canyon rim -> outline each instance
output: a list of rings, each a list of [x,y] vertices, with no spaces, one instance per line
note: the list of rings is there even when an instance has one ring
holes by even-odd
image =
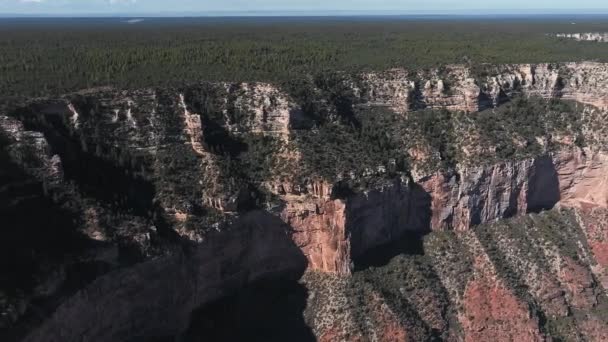
[[[3,232],[4,259],[20,258],[19,270],[12,274],[12,292],[2,293],[0,326],[5,337],[33,341],[141,341],[176,337],[195,340],[203,336],[239,340],[230,327],[239,317],[256,318],[257,295],[294,306],[269,305],[264,314],[277,319],[300,332],[294,339],[329,341],[438,341],[537,341],[608,341],[608,124],[608,64],[593,62],[567,63],[483,65],[475,69],[458,64],[430,70],[392,70],[354,74],[337,72],[290,89],[279,84],[206,82],[184,86],[134,90],[92,89],[52,98],[39,98],[5,107],[0,114],[1,147],[0,200],[9,227],[16,224],[24,229]],[[272,326],[256,321],[238,327],[263,336]],[[208,307],[227,305],[234,313],[213,314]],[[278,290],[268,293],[259,284],[275,284]]]

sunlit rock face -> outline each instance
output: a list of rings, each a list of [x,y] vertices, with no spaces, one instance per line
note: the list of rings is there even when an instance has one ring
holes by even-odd
[[[5,335],[32,341],[120,341],[198,333],[192,312],[221,302],[252,284],[277,277],[303,291],[296,301],[301,318],[319,340],[422,340],[437,339],[475,341],[542,340],[550,338],[604,340],[607,273],[606,220],[608,163],[603,126],[608,94],[608,66],[600,63],[571,63],[565,64],[503,65],[482,73],[460,66],[416,72],[402,70],[368,73],[344,80],[344,88],[353,98],[343,103],[315,88],[313,104],[326,107],[327,116],[320,119],[304,110],[300,102],[278,86],[265,83],[203,83],[176,89],[162,89],[86,91],[56,99],[36,100],[0,117],[2,162],[10,166],[1,172],[0,196],[10,222],[7,234],[17,231],[24,212],[36,212],[38,198],[47,201],[39,218],[24,220],[28,233],[6,239],[16,246],[27,246],[27,235],[34,237],[27,269],[33,276],[24,275],[16,296],[1,292],[2,327],[15,327]],[[419,166],[442,153],[422,144],[408,150],[410,170],[398,169],[393,158],[359,173],[347,169],[330,178],[305,163],[327,153],[322,147],[302,145],[303,133],[315,134],[323,124],[357,126],[344,112],[386,106],[400,120],[420,109],[441,109],[473,116],[480,110],[495,108],[519,95],[573,101],[588,109],[581,132],[588,144],[577,144],[572,134],[538,137],[539,146],[557,142],[557,149],[542,148],[537,155],[488,163],[472,161],[477,150],[497,148],[471,142],[474,134],[457,125],[459,158],[449,169]],[[61,211],[60,222],[70,232],[56,237],[57,251],[44,248],[45,226],[57,218],[46,211]],[[31,194],[14,201],[13,189]],[[40,304],[45,307],[44,315],[30,315]],[[80,273],[87,274],[86,280],[74,282]]]
[[[480,72],[456,65],[425,72],[410,72],[403,70],[396,70],[364,75],[361,82],[361,88],[365,90],[360,96],[371,104],[384,105],[401,112],[422,108],[444,108],[472,112],[499,105],[516,94],[532,95],[547,98],[557,98],[573,100],[605,109],[607,105],[608,67],[605,63],[582,62],[580,63],[550,64],[525,64],[503,65],[486,71]]]
[[[564,33],[556,34],[556,37],[573,39],[579,41],[587,41],[604,42],[608,42],[608,33],[596,32],[591,32],[589,33]]]
[[[585,203],[595,206],[606,207],[606,153],[575,148],[561,151],[553,155],[514,162],[507,162],[487,167],[465,168],[460,171],[458,181],[440,173],[423,179],[421,183],[432,199],[433,217],[430,224],[433,229],[443,229],[465,230],[473,225],[490,222],[520,214],[554,208],[555,205],[578,207]]]

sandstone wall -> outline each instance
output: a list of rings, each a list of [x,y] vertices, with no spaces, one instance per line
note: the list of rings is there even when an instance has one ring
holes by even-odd
[[[551,156],[542,156],[537,158],[514,162],[508,162],[490,166],[464,169],[459,172],[459,179],[448,178],[442,174],[437,174],[421,181],[422,185],[429,193],[432,199],[432,229],[466,230],[472,225],[496,221],[500,219],[529,212],[553,208],[557,204],[568,206],[575,206],[585,203],[605,207],[607,190],[605,185],[608,167],[606,152],[598,152],[587,149],[572,148],[564,150]]]
[[[605,63],[581,62],[582,63],[504,65],[491,69],[485,74],[476,74],[471,70],[462,66],[450,66],[443,70],[432,70],[426,73],[409,73],[403,70],[395,70],[378,73],[363,75],[359,93],[362,99],[370,104],[387,106],[401,112],[422,108],[444,108],[472,112],[496,106],[516,94],[533,95],[548,98],[562,98],[592,105],[604,110],[608,105],[608,67]]]
[[[332,199],[328,196],[317,199],[305,196],[287,199],[286,206],[280,217],[293,228],[295,241],[309,261],[308,269],[338,274],[350,274],[353,266],[352,260],[371,249],[398,239],[407,232],[416,232],[423,233],[429,231],[430,205],[430,197],[419,187],[406,182],[396,181],[381,188],[343,199]]]
[[[464,231],[475,225],[494,222],[513,216],[550,209],[557,205],[578,207],[583,204],[601,207],[607,207],[608,186],[608,154],[601,152],[571,148],[558,153],[525,160],[461,169],[458,175],[434,174],[410,184],[397,182],[384,188],[353,196],[343,200],[319,199],[308,201],[302,198],[288,203],[282,218],[294,228],[296,243],[309,258],[309,269],[341,274],[349,274],[351,260],[366,251],[399,238],[406,232],[426,233],[431,230],[453,230]]]

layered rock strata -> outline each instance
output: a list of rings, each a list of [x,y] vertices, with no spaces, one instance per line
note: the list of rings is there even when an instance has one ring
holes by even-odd
[[[474,70],[461,66],[452,66],[427,72],[410,72],[402,69],[363,75],[360,86],[356,88],[358,94],[371,104],[388,106],[401,112],[423,108],[444,108],[455,110],[473,112],[498,105],[517,94],[547,98],[558,98],[577,101],[604,109],[608,105],[606,91],[608,84],[606,63],[585,62],[584,63],[503,65],[498,67],[488,66],[480,66],[480,70]]]
[[[347,274],[351,257],[407,231],[427,231],[431,229],[466,229],[472,225],[550,207],[561,201],[567,203],[579,200],[604,205],[601,195],[592,193],[587,182],[599,182],[604,158],[601,152],[568,149],[558,154],[482,167],[462,167],[455,175],[443,174],[417,175],[414,179],[390,183],[366,194],[344,199],[333,199],[332,183],[325,184],[325,193],[318,196],[304,185],[304,193],[286,196],[276,193],[286,205],[281,217],[295,228],[297,244],[302,245],[313,269]],[[224,213],[237,213],[250,198],[249,190],[242,187],[239,180],[226,175],[217,152],[226,153],[226,146],[216,146],[214,141],[218,123],[232,136],[243,134],[269,134],[288,140],[292,129],[299,127],[306,118],[287,94],[268,84],[217,84],[184,89],[179,92],[151,91],[82,94],[64,101],[36,104],[32,109],[43,114],[53,127],[55,119],[63,120],[73,136],[79,136],[86,151],[96,150],[102,155],[107,150],[156,160],[140,167],[165,168],[159,161],[159,155],[170,152],[176,143],[188,144],[199,160],[191,159],[201,174],[192,186],[203,194],[202,204]],[[597,63],[571,63],[559,65],[508,65],[499,67],[496,75],[474,78],[471,70],[458,66],[417,74],[400,71],[364,75],[359,83],[352,86],[362,101],[370,105],[386,105],[400,111],[426,107],[473,111],[499,104],[518,94],[569,99],[603,108],[606,104],[607,66]],[[173,201],[162,205],[184,221],[192,216],[187,204]],[[355,213],[368,212],[386,217],[386,222],[362,222]],[[425,201],[431,203],[431,218],[428,224],[425,210],[411,210],[412,206],[424,209]],[[175,185],[158,189],[173,198],[177,195]],[[111,127],[110,135],[99,140],[97,132]],[[203,236],[190,234],[179,227],[178,231],[200,242]],[[378,204],[369,197],[392,205]],[[589,170],[576,172],[577,167]]]
[[[608,42],[608,33],[594,32],[588,33],[564,33],[556,34],[556,37],[573,39],[579,41],[587,41],[604,42]]]
[[[513,332],[530,340],[543,339],[538,317],[516,318],[529,313],[524,303],[502,279],[495,264],[471,234],[471,227],[560,206],[587,210],[596,214],[607,207],[606,189],[608,170],[606,150],[601,144],[583,147],[566,140],[557,151],[544,151],[537,156],[477,166],[462,163],[449,170],[404,173],[382,166],[361,176],[349,174],[349,169],[334,179],[298,174],[303,167],[303,152],[293,142],[298,132],[322,124],[307,116],[290,96],[271,84],[204,84],[177,89],[80,93],[60,99],[36,101],[0,119],[0,127],[11,140],[11,157],[37,178],[49,184],[70,183],[79,195],[97,203],[80,207],[84,223],[80,230],[92,239],[112,245],[137,244],[143,263],[101,276],[59,306],[49,318],[26,341],[118,340],[180,333],[193,308],[208,303],[242,285],[275,274],[297,274],[305,269],[343,276],[352,274],[354,260],[407,234],[422,235],[434,231],[463,231],[466,246],[480,254],[471,261],[473,272],[464,290],[452,285],[457,276],[441,277],[447,291],[457,292],[465,311],[458,318],[467,340],[482,340],[496,334],[507,340]],[[357,81],[345,80],[356,98],[350,109],[358,106],[387,106],[402,114],[421,108],[440,108],[471,113],[499,105],[517,95],[573,100],[605,110],[608,103],[608,66],[598,63],[573,63],[558,65],[506,65],[493,70],[491,76],[459,66],[415,74],[401,70],[362,75]],[[592,219],[585,226],[593,256],[584,256],[597,259],[589,272],[570,259],[559,257],[546,281],[547,289],[567,288],[569,306],[579,309],[596,307],[588,291],[597,279],[605,283],[603,231]],[[290,166],[288,175],[250,166],[255,163],[240,157],[255,145],[244,142],[262,138],[262,144],[276,144],[272,155],[253,156],[275,167]],[[378,320],[388,319],[386,329],[377,336],[420,336],[403,328],[377,293],[369,298],[384,309],[376,313]],[[560,317],[567,309],[553,291],[544,294],[536,284],[527,284],[545,311]],[[113,231],[99,222],[99,213],[111,209],[122,209],[121,229]],[[383,179],[362,190],[343,191],[344,173],[352,180]],[[445,328],[438,314],[425,311],[428,327]],[[493,297],[505,299],[508,309],[490,306]],[[171,293],[170,288],[179,290],[153,303],[147,299],[158,293]],[[327,339],[339,337],[338,331],[323,331]],[[499,322],[516,321],[511,332]],[[589,333],[604,334],[590,321]],[[150,288],[146,281],[156,277],[164,278]],[[183,245],[190,246],[186,255],[177,252]],[[592,137],[595,128],[586,126],[585,134]],[[490,304],[488,313],[479,309]],[[151,321],[162,322],[154,326],[146,324]],[[571,272],[582,276],[569,279]]]

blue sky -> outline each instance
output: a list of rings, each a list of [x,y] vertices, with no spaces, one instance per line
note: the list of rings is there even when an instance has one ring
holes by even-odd
[[[608,0],[511,0],[507,1],[487,0],[327,0],[187,0],[0,0],[0,13],[47,14],[94,14],[139,13],[161,14],[165,12],[175,12],[203,14],[226,13],[263,12],[288,13],[302,11],[313,13],[335,13],[335,11],[368,11],[372,13],[386,12],[394,14],[451,12],[492,13],[516,12],[525,13],[529,11],[536,12],[587,13],[608,12]]]

